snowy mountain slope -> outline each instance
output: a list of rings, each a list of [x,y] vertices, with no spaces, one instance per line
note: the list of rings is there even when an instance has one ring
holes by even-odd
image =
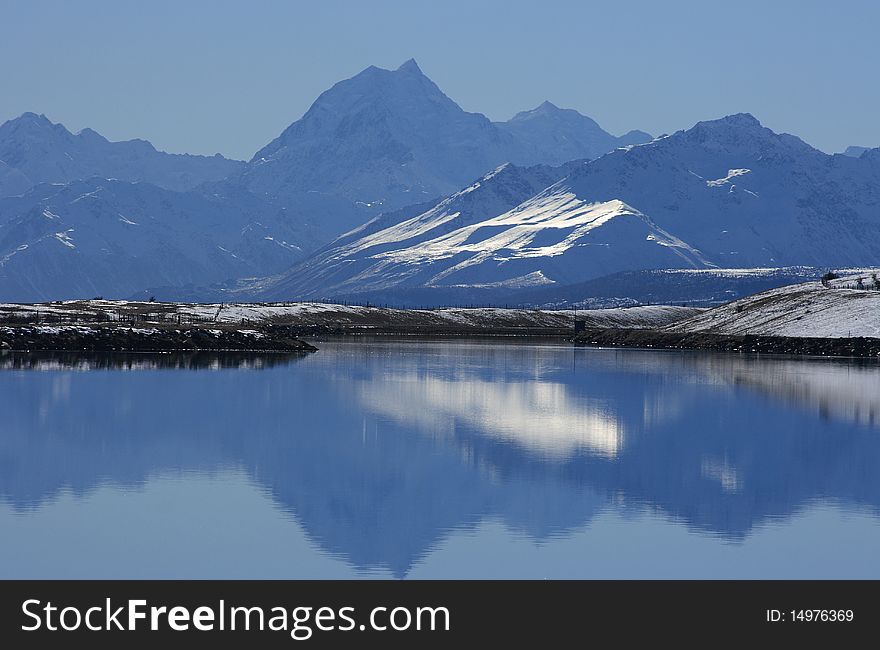
[[[511,162],[527,164],[538,161],[550,164],[558,164],[577,159],[593,159],[622,146],[648,142],[652,139],[650,135],[641,131],[631,131],[623,136],[616,137],[605,131],[592,119],[572,109],[562,109],[546,101],[535,109],[519,113],[508,121],[496,124],[501,130],[511,134],[528,147],[525,159],[512,158]]]
[[[375,223],[349,234],[280,277],[256,287],[258,295],[276,298],[345,295],[396,288],[465,286],[506,290],[561,282],[565,283],[633,268],[702,268],[710,265],[697,250],[655,225],[648,217],[620,201],[586,203],[573,194],[564,180],[538,190],[543,184],[584,164],[579,161],[559,168],[521,168],[508,164],[416,217],[377,230]]]
[[[314,255],[305,263],[276,278],[271,278],[246,290],[261,295],[332,295],[333,291],[346,291],[349,286],[356,291],[360,289],[359,281],[351,279],[375,275],[375,283],[397,285],[394,281],[386,283],[376,269],[374,256],[409,246],[413,247],[480,222],[489,214],[502,214],[547,187],[570,170],[570,165],[557,168],[542,165],[526,168],[506,164],[420,213],[413,215],[406,210],[383,215],[346,234]]]
[[[850,337],[880,337],[880,289],[854,289],[860,277],[865,287],[873,285],[871,274],[877,272],[866,269],[865,273],[832,280],[826,285],[818,281],[804,283],[765,291],[704,312],[691,318],[669,326],[669,331],[694,332],[710,332],[720,334],[742,335],[747,334],[781,336],[833,338]]]
[[[41,183],[66,183],[96,176],[131,181],[145,181],[168,189],[187,190],[207,181],[220,180],[241,170],[245,163],[224,158],[218,154],[212,157],[173,154],[157,151],[150,143],[143,140],[111,142],[89,128],[73,135],[61,124],[53,123],[43,115],[25,113],[19,117],[0,124],[0,197],[20,194],[33,185]],[[20,173],[14,184],[7,180],[6,166]]]
[[[554,187],[503,214],[414,246],[372,255],[378,262],[370,271],[371,275],[390,273],[399,279],[409,269],[417,269],[419,284],[438,286],[461,284],[511,286],[526,282],[540,284],[617,271],[616,266],[638,263],[674,267],[682,264],[693,267],[705,264],[699,252],[653,225],[646,216],[617,200],[600,203],[585,203],[563,188]],[[541,282],[530,278],[546,278]]]
[[[870,149],[869,147],[859,146],[849,146],[841,153],[844,155],[857,158]]]
[[[529,165],[592,157],[618,146],[619,140],[601,130],[595,122],[572,111],[536,115],[534,120],[520,116],[503,125],[492,122],[482,114],[466,112],[444,94],[411,59],[393,71],[371,66],[349,79],[340,82],[319,96],[304,116],[253,156],[241,179],[255,193],[283,201],[306,191],[338,195],[374,214],[449,194],[506,161]],[[650,138],[646,134],[634,132],[626,141]]]
[[[277,273],[302,257],[305,249],[313,248],[308,227],[299,226],[281,209],[275,208],[238,189],[216,187],[212,195],[197,192],[177,193],[144,183],[135,184],[98,178],[61,185],[38,185],[23,196],[0,199],[0,299],[26,301],[96,296],[128,297],[144,287],[192,283],[207,284],[230,278]]]
[[[751,115],[742,114],[699,123],[690,129],[644,144],[612,152],[576,170],[567,181],[578,196],[587,201],[621,200],[650,217],[660,227],[681,237],[719,267],[850,266],[873,264],[880,256],[880,161],[869,153],[858,159],[840,155],[828,156],[791,135],[777,134],[765,128]]]

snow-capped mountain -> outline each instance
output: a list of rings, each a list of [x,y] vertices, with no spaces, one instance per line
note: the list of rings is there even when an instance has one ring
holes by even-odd
[[[699,123],[692,128],[646,144],[612,152],[575,170],[566,181],[576,195],[587,202],[621,200],[650,217],[660,227],[685,240],[718,267],[843,266],[869,265],[880,257],[880,156],[868,153],[859,158],[824,154],[792,135],[775,133],[746,113]]]
[[[562,179],[527,197],[507,189],[525,171],[509,166],[474,185],[487,195],[505,192],[510,201],[474,204],[465,221],[456,221],[461,192],[419,215],[374,232],[355,233],[294,267],[289,273],[261,285],[263,294],[273,297],[348,295],[396,288],[499,287],[574,283],[620,271],[659,268],[730,268],[796,266],[856,266],[874,263],[880,256],[880,153],[868,152],[859,158],[824,154],[795,137],[766,130],[752,115],[740,114],[697,124],[693,128],[557,170]]]
[[[621,137],[616,137],[605,131],[592,119],[572,109],[562,109],[547,101],[535,109],[519,113],[506,123],[497,123],[501,129],[513,135],[529,149],[523,157],[511,157],[512,162],[524,164],[539,162],[550,164],[559,164],[577,159],[592,159],[620,147],[648,142],[653,138],[643,131],[631,131]]]
[[[91,129],[84,129],[75,135],[59,123],[53,123],[43,115],[25,113],[0,125],[0,196],[11,196],[19,194],[39,183],[66,183],[95,176],[130,181],[145,181],[171,190],[187,190],[207,181],[220,180],[241,170],[244,163],[224,158],[218,154],[212,157],[183,154],[170,154],[158,151],[148,142],[143,140],[111,142]]]
[[[247,186],[254,191],[275,197],[295,192],[311,191],[335,193],[370,207],[393,208],[446,194],[505,160],[508,152],[516,148],[516,140],[497,130],[485,116],[464,111],[443,93],[411,60],[392,71],[371,66],[352,78],[340,82],[319,96],[303,118],[293,123],[277,138],[255,154],[244,176]]]
[[[460,191],[413,214],[405,210],[384,214],[343,236],[282,276],[265,280],[247,290],[272,295],[332,295],[363,290],[364,284],[394,285],[397,281],[388,279],[389,273],[377,272],[374,255],[398,250],[406,245],[412,247],[482,221],[488,213],[494,215],[506,212],[566,174],[567,169],[542,166],[523,168],[506,163]],[[401,267],[401,272],[410,277],[419,270],[415,267],[408,269]]]
[[[304,115],[246,163],[211,157],[165,154],[144,141],[110,142],[89,128],[75,134],[31,112],[0,125],[0,265],[0,297],[13,301],[100,295],[126,297],[153,287],[196,288],[256,276],[233,286],[243,295],[277,299],[344,296],[395,291],[509,291],[583,282],[616,273],[653,269],[848,267],[875,265],[880,257],[880,148],[827,156],[792,135],[773,133],[748,114],[732,115],[655,139],[638,130],[615,138],[588,117],[547,102],[502,124],[460,109],[410,60],[394,71],[371,67],[325,91]]]
[[[264,275],[281,272],[303,256],[303,250],[315,247],[310,230],[284,211],[232,186],[215,185],[211,193],[195,192],[178,193],[148,184],[94,178],[65,185],[40,184],[22,196],[0,199],[0,301],[34,301],[101,296],[125,298],[148,287],[210,284],[244,276]]]
[[[593,277],[624,269],[634,268],[701,267],[707,265],[700,253],[653,224],[646,216],[622,202],[585,203],[572,194],[563,181],[553,182],[585,163],[577,162],[556,168],[541,166],[523,168],[507,164],[420,214],[397,223],[385,224],[380,218],[343,237],[281,276],[260,284],[259,292],[268,296],[334,296],[394,288],[467,286],[508,289],[572,281],[585,275]]]
[[[368,216],[449,194],[506,161],[529,165],[595,157],[625,142],[650,140],[650,136],[636,131],[619,140],[601,130],[595,122],[573,111],[550,110],[545,106],[517,117],[505,124],[494,123],[482,114],[466,112],[443,93],[411,59],[395,70],[370,67],[321,94],[304,116],[286,129],[278,138],[256,153],[241,179],[255,193],[288,202],[307,192],[341,196],[366,210]]]

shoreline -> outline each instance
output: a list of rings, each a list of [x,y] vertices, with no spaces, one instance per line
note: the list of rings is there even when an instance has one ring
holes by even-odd
[[[644,329],[622,329],[604,328],[586,330],[570,338],[571,342],[580,346],[611,347],[642,349],[697,350],[726,352],[775,354],[805,356],[880,358],[880,338],[860,337],[835,338],[716,334],[708,332],[673,332]]]
[[[33,304],[0,304],[0,349],[33,350],[148,351],[191,350],[249,350],[280,351],[315,350],[303,338],[350,336],[409,336],[447,338],[504,338],[551,337],[562,341],[575,334],[575,320],[593,327],[658,327],[701,313],[699,309],[669,306],[650,306],[574,312],[515,308],[448,308],[408,310],[305,302],[275,303],[227,303],[211,304],[108,301],[95,299]]]
[[[0,325],[0,352],[194,353],[199,352],[230,353],[310,353],[319,349],[302,338],[345,337],[388,337],[440,339],[516,339],[543,338],[569,342],[576,346],[639,349],[694,350],[717,352],[752,353],[818,357],[880,358],[880,338],[858,337],[834,338],[718,334],[707,332],[675,332],[644,328],[592,328],[576,333],[570,328],[547,327],[427,326],[326,326],[265,325],[245,328],[226,325],[209,327],[133,326],[88,323],[64,325]]]
[[[188,327],[182,328],[156,326],[124,327],[115,325],[72,324],[68,325],[0,325],[0,351],[17,352],[158,352],[249,352],[272,353],[311,352],[318,350],[313,345],[301,340],[288,328],[275,326],[252,328],[213,327],[209,328]]]
[[[880,358],[880,337],[818,337],[719,333],[712,328],[692,326],[717,317],[718,309],[709,311],[671,306],[653,306],[579,311],[549,311],[513,308],[446,308],[431,310],[406,310],[313,303],[234,304],[150,303],[94,300],[36,304],[0,304],[0,351],[113,352],[312,352],[318,348],[304,340],[332,337],[399,337],[403,338],[511,340],[534,338],[551,339],[579,346],[756,353],[821,357]],[[751,308],[742,312],[749,317]]]

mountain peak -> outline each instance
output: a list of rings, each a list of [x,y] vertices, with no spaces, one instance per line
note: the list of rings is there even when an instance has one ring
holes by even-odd
[[[770,130],[766,128],[753,116],[747,113],[738,113],[711,120],[698,121],[692,128],[682,131],[691,139],[716,142],[731,140],[740,141],[743,137],[763,139],[777,135]]]
[[[698,122],[694,127],[683,132],[685,138],[712,148],[747,151],[754,155],[762,155],[772,149],[780,151],[797,152],[818,152],[815,149],[795,136],[784,133],[777,133],[764,126],[750,113],[739,113],[726,116],[715,120]]]
[[[534,109],[519,112],[510,119],[507,123],[514,123],[537,118],[556,118],[563,117],[569,119],[586,119],[592,122],[591,118],[584,116],[574,109],[563,109],[549,101],[546,100]]]
[[[51,124],[51,121],[47,118],[45,114],[37,114],[33,112],[28,111],[23,113],[18,119],[39,122],[44,123]]]
[[[74,135],[62,124],[53,122],[43,114],[27,112],[0,125],[0,158],[8,167],[16,170],[21,178],[26,178],[30,186],[42,183],[67,183],[96,176],[134,182],[143,181],[168,189],[182,191],[190,189],[203,182],[220,180],[239,170],[240,163],[198,156],[182,156],[157,152],[149,142],[142,140],[111,142],[91,128],[84,128]],[[11,190],[9,184],[3,181],[0,185],[0,197],[20,193],[21,182]]]
[[[749,113],[744,112],[742,113],[730,114],[718,120],[717,121],[722,123],[744,127],[763,127],[759,120]]]
[[[85,140],[100,143],[108,143],[107,139],[99,133],[94,130],[90,128],[86,127],[81,130],[77,133],[77,136]]]
[[[631,145],[642,144],[650,142],[653,140],[653,136],[645,131],[637,130],[631,130],[618,138],[618,144],[622,147]]]
[[[414,58],[410,58],[402,64],[397,68],[397,72],[401,72],[405,73],[423,75],[423,73]]]
[[[754,116],[749,113],[737,113],[711,120],[704,120],[696,123],[692,128],[686,131],[706,132],[715,133],[732,131],[759,131],[764,130],[763,125]]]
[[[19,117],[8,120],[4,125],[8,125],[13,126],[17,124],[22,125],[34,126],[42,128],[50,128],[55,126],[46,116],[45,114],[39,114],[29,111],[21,114]]]
[[[514,162],[534,163],[538,161],[551,164],[561,164],[572,160],[598,157],[619,147],[647,142],[653,138],[642,132],[631,132],[622,138],[618,138],[607,132],[593,119],[572,108],[562,108],[549,101],[544,101],[536,108],[518,113],[506,122],[498,124],[504,129],[511,133],[540,154],[530,160],[514,160]]]

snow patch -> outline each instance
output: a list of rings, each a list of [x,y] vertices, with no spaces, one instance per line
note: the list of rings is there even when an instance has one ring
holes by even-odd
[[[69,229],[68,231],[64,232],[58,232],[53,234],[54,238],[67,247],[72,249],[77,248],[73,242],[71,237],[66,233],[73,232],[73,229]]]

